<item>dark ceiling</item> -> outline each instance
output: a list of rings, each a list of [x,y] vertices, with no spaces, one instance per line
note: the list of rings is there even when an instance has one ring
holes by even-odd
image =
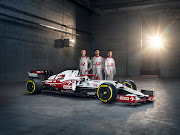
[[[177,14],[178,13],[180,12],[180,0],[68,0],[74,3],[98,14],[99,15],[115,13],[131,12],[138,11],[152,10],[167,9],[175,9]]]
[[[94,7],[99,8],[103,10],[112,9],[120,8],[129,7],[144,6],[144,5],[163,4],[175,2],[179,1],[180,0],[90,0]]]

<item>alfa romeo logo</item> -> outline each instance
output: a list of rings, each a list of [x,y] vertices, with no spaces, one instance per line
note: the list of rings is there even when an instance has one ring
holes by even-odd
[[[135,100],[134,97],[131,97],[130,100],[133,101]]]

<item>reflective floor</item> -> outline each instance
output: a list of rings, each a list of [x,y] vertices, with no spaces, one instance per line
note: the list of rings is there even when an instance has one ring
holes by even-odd
[[[166,78],[140,77],[142,78],[128,78],[133,80],[134,80],[139,90],[144,89],[155,91],[155,103],[131,105],[126,103],[121,103],[117,102],[112,104],[105,104],[94,98],[81,98],[70,95],[63,95],[58,93],[44,92],[39,95],[29,95],[25,89],[25,83],[1,84],[0,88],[1,92],[0,97],[0,135],[13,135],[17,134],[28,135],[72,135],[118,135],[176,135],[180,133],[180,79]],[[122,80],[127,78],[121,78]]]

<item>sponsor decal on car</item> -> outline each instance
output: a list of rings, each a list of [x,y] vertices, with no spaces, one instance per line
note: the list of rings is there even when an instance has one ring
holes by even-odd
[[[43,71],[36,71],[38,74],[43,73],[45,72]]]
[[[96,95],[96,92],[87,92],[88,95]]]
[[[98,84],[93,84],[93,87],[98,87]]]
[[[63,88],[66,89],[72,89],[72,86],[67,85],[63,85]]]
[[[135,96],[131,96],[119,95],[118,101],[123,102],[128,102],[135,103],[136,101],[136,97]]]

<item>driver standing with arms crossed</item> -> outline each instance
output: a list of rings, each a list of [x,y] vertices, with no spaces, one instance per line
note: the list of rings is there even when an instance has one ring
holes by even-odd
[[[93,74],[97,76],[100,80],[103,80],[102,72],[103,66],[103,61],[104,61],[103,57],[100,56],[99,53],[100,55],[100,51],[101,50],[97,49],[95,51],[95,56],[91,59],[92,65]]]
[[[80,68],[80,75],[84,75],[89,73],[88,72],[91,68],[91,61],[87,55],[86,57],[86,50],[82,50],[81,52],[82,56],[80,58],[80,66],[79,64]],[[88,69],[88,64],[90,64],[89,68]]]
[[[105,62],[105,76],[106,80],[113,80],[113,78],[116,73],[115,61],[114,60],[112,57],[112,51],[108,51],[108,57],[106,57]]]

